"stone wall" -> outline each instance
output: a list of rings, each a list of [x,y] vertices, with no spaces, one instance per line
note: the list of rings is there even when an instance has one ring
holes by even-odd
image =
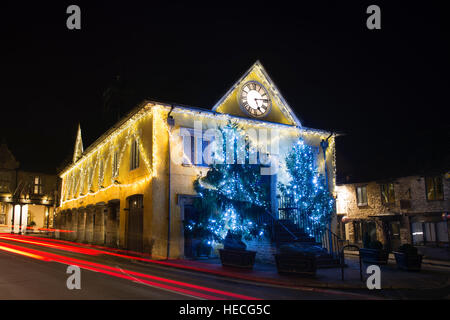
[[[336,187],[337,201],[337,214],[347,216],[350,222],[345,224],[346,240],[354,241],[354,226],[350,221],[371,219],[370,216],[385,215],[398,215],[400,220],[400,227],[401,243],[410,243],[411,239],[410,222],[413,217],[419,217],[423,215],[434,215],[436,219],[440,219],[440,214],[450,212],[450,180],[443,175],[443,184],[444,200],[427,200],[425,181],[425,177],[421,176],[409,176],[390,180],[394,185],[395,202],[391,204],[382,204],[380,183],[375,181],[364,183],[350,184],[340,185]],[[367,186],[367,198],[368,202],[366,206],[357,206],[356,188],[359,186]],[[380,220],[371,218],[377,223],[377,239],[384,242],[383,231],[381,225]],[[402,200],[409,203],[409,208],[402,208],[400,204]]]
[[[275,243],[271,243],[270,239],[264,238],[262,239],[257,239],[248,241],[244,241],[247,245],[247,250],[256,251],[257,253],[255,259],[256,262],[263,263],[275,264],[274,255],[277,251]]]

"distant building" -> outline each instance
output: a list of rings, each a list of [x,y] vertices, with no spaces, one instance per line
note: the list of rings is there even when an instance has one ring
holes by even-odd
[[[54,209],[54,203],[57,187],[57,176],[40,172],[25,171],[20,169],[19,163],[8,148],[5,142],[0,145],[0,224],[2,231],[11,230],[14,225],[14,233],[25,232],[26,228],[31,231],[31,229],[47,228],[51,226]]]
[[[395,250],[401,244],[408,243],[424,247],[438,247],[449,248],[450,222],[448,216],[450,209],[450,177],[448,173],[419,176],[410,176],[387,180],[362,183],[349,183],[336,186],[337,201],[338,233],[349,242],[362,246],[365,239],[381,241],[388,249]]]

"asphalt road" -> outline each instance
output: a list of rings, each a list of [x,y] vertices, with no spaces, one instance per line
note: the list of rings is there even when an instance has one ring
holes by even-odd
[[[209,300],[226,299],[272,299],[279,300],[302,299],[358,299],[371,298],[371,295],[353,295],[353,293],[319,289],[302,290],[234,280],[222,277],[147,263],[125,259],[100,251],[78,245],[31,237],[12,236],[0,233],[0,299],[138,299],[157,299],[161,300],[182,299],[205,299]],[[69,265],[78,265],[81,269],[81,289],[68,289],[66,283],[69,276],[67,269]]]

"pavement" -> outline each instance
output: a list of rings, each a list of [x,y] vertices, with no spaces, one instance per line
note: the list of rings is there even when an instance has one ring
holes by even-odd
[[[318,269],[315,276],[310,277],[294,275],[279,275],[275,265],[263,264],[255,263],[253,270],[244,270],[236,268],[224,267],[221,264],[219,259],[212,259],[195,261],[185,260],[171,260],[170,262],[174,267],[185,268],[195,268],[202,272],[249,281],[258,282],[291,287],[306,287],[336,289],[367,289],[366,282],[368,275],[365,271],[368,265],[363,264],[363,281],[360,280],[360,276],[359,257],[352,255],[347,255],[345,260],[347,267],[344,268],[344,280],[342,280],[342,268],[332,268]],[[381,266],[381,287],[385,289],[408,290],[416,290],[439,289],[450,288],[450,266],[439,265],[439,266],[423,264],[421,272],[410,272],[397,269],[395,262],[390,260],[388,265]]]

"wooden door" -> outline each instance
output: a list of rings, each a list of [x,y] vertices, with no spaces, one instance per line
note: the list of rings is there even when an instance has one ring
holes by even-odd
[[[136,195],[128,198],[128,202],[129,206],[127,229],[127,249],[131,251],[142,252],[143,246],[143,195]]]

